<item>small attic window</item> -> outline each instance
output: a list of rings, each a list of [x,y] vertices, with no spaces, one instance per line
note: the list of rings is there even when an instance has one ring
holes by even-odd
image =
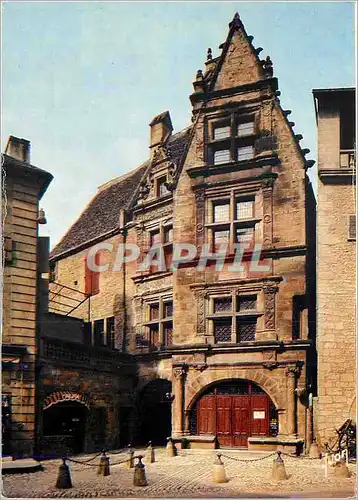
[[[161,197],[166,195],[170,193],[166,185],[167,184],[167,180],[166,176],[164,176],[157,179],[157,187],[156,191],[157,197]]]

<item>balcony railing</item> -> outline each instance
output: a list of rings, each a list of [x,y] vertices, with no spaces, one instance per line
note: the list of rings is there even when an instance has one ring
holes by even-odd
[[[356,150],[353,149],[349,150],[341,150],[340,153],[340,166],[341,168],[350,169],[354,170],[355,168],[355,151]]]
[[[78,366],[83,366],[92,369],[102,371],[108,371],[112,372],[127,367],[131,369],[128,356],[125,354],[105,348],[89,346],[83,344],[65,341],[58,339],[46,337],[40,338],[40,357],[45,360],[65,365]]]

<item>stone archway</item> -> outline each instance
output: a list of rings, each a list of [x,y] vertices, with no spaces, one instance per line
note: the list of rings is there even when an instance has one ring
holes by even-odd
[[[84,395],[75,392],[65,391],[56,391],[51,394],[44,399],[43,406],[43,410],[45,410],[52,406],[52,405],[64,402],[76,402],[85,405],[89,410],[90,406],[89,398]]]
[[[144,386],[138,397],[138,411],[139,429],[138,444],[145,445],[150,441],[155,445],[165,445],[167,437],[171,435],[171,394],[172,386],[169,380],[156,378],[152,380]]]
[[[225,380],[244,379],[255,383],[265,391],[271,399],[277,410],[285,408],[286,404],[285,397],[285,392],[272,375],[267,373],[267,370],[263,369],[257,369],[243,370],[232,368],[228,368],[224,371],[214,370],[206,370],[195,378],[188,380],[186,388],[186,410],[190,410],[193,405],[200,394],[204,392],[206,388],[212,384],[225,381]]]
[[[240,447],[247,448],[249,437],[272,437],[278,435],[278,420],[277,409],[266,392],[255,383],[242,379],[226,379],[220,382],[215,382],[205,387],[204,391],[200,391],[192,404],[189,414],[190,421],[189,426],[190,435],[203,436],[215,436],[218,446]]]
[[[49,456],[61,454],[78,453],[84,451],[85,434],[86,424],[90,407],[89,399],[84,395],[75,392],[65,391],[57,391],[46,397],[43,402],[43,416],[42,424],[43,428],[42,445],[44,454]]]

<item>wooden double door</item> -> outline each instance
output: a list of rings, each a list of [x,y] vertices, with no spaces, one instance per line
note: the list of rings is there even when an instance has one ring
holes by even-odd
[[[216,392],[202,396],[198,402],[197,407],[197,430],[198,434],[216,434],[219,445],[223,447],[247,447],[249,436],[265,436],[269,435],[269,421],[270,399],[266,394],[220,394],[220,390]]]

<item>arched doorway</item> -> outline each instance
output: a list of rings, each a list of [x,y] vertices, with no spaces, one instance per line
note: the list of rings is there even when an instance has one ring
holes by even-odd
[[[53,449],[65,447],[69,452],[74,454],[83,452],[84,448],[85,430],[88,408],[82,403],[78,401],[60,401],[44,409],[43,414],[43,437],[49,445],[53,444]]]
[[[167,437],[171,435],[171,394],[172,386],[170,381],[162,379],[156,379],[146,385],[141,394],[139,402],[139,423],[140,429],[139,438],[140,444],[147,444],[150,440],[155,446],[165,445]]]
[[[248,438],[252,436],[263,436],[278,435],[278,421],[277,410],[268,395],[255,383],[245,380],[230,380],[211,385],[201,394],[192,407],[190,416],[191,434],[200,435],[207,434],[216,436],[220,447],[239,447],[246,448],[248,444]]]

